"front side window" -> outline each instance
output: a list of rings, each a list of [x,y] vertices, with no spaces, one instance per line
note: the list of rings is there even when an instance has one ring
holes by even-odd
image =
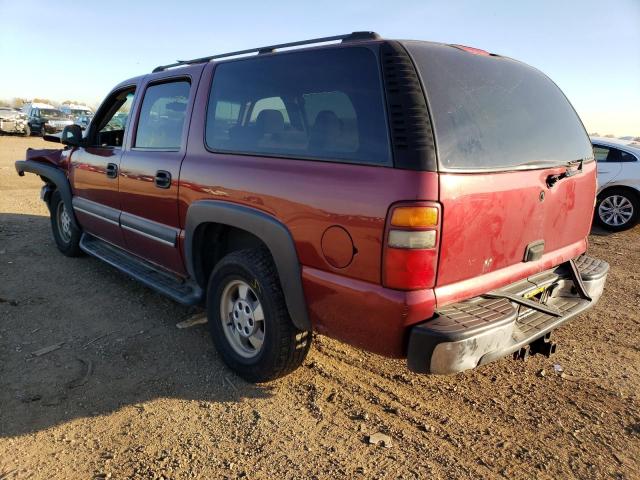
[[[606,162],[609,154],[609,148],[602,146],[594,146],[594,154],[597,162]]]
[[[178,150],[182,143],[182,137],[190,87],[190,83],[185,80],[171,82],[152,85],[147,88],[143,101],[140,113],[134,146],[138,148],[144,148],[168,150]]]
[[[121,147],[123,143],[129,115],[134,100],[135,90],[133,87],[116,93],[108,99],[96,120],[95,135],[92,140],[93,146],[108,147]]]
[[[302,52],[285,53],[269,57],[244,59],[222,63],[216,67],[208,108],[206,130],[206,143],[211,150],[227,152],[384,165],[390,164],[390,149],[377,59],[369,49],[355,47]]]
[[[40,115],[41,117],[49,119],[64,118],[64,114],[61,111],[53,109],[41,109],[40,111]]]

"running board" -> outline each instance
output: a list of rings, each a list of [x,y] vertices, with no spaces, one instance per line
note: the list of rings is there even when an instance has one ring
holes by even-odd
[[[111,244],[84,232],[80,242],[80,248],[88,254],[100,259],[151,288],[183,305],[195,305],[203,301],[203,291],[194,281],[187,281],[150,263]]]

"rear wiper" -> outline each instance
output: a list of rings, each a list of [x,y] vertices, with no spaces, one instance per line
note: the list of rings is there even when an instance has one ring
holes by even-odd
[[[567,168],[563,173],[559,174],[549,175],[546,180],[547,188],[552,188],[555,184],[561,180],[578,174],[582,172],[584,159],[578,159],[580,160],[571,161],[565,164]],[[578,168],[571,168],[576,166]]]

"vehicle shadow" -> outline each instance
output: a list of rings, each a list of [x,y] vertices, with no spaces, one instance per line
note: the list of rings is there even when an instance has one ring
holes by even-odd
[[[194,309],[181,306],[163,297],[97,260],[89,257],[67,258],[57,251],[51,235],[48,217],[0,213],[0,438],[38,432],[76,418],[106,415],[116,410],[132,406],[144,409],[143,403],[153,399],[169,397],[199,402],[204,409],[211,402],[237,402],[244,398],[264,398],[271,395],[270,387],[247,384],[226,368],[213,347],[206,324],[178,330],[176,323],[198,312]]]
[[[610,231],[605,229],[594,223],[591,228],[590,235],[591,235],[606,237],[614,234],[618,232],[616,232]]]

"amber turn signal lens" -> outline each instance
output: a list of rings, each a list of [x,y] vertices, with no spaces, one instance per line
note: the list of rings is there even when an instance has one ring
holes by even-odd
[[[415,228],[426,227],[435,227],[438,223],[438,209],[434,207],[419,206],[421,207],[399,207],[394,209],[391,220],[391,224],[394,226]]]

